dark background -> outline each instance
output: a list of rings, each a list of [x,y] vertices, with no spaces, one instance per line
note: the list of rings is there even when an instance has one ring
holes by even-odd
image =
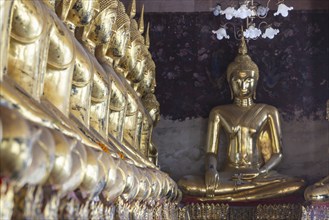
[[[151,25],[150,33],[151,43],[150,49],[157,68],[156,80],[157,80],[156,94],[161,106],[161,115],[171,120],[181,120],[200,117],[207,118],[210,111],[214,106],[230,103],[230,94],[225,72],[228,64],[234,60],[239,42],[233,37],[219,41],[211,31],[220,28],[220,18],[213,16],[211,12],[195,12],[193,13],[145,13],[145,22],[150,21]],[[286,19],[281,16],[273,17],[269,16],[266,21],[272,23],[274,27],[280,29],[280,33],[272,40],[261,38],[247,42],[250,56],[260,69],[260,77],[257,89],[257,98],[256,102],[265,103],[276,106],[279,110],[282,117],[285,121],[294,120],[300,120],[304,118],[315,120],[324,120],[325,116],[326,101],[329,97],[328,80],[329,76],[328,63],[329,58],[328,31],[329,14],[327,10],[317,11],[292,11]]]

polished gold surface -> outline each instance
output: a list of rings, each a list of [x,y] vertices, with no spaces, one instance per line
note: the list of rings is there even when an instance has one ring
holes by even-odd
[[[133,17],[137,9],[133,7],[128,17],[122,3],[115,0],[88,1],[84,0],[49,0],[39,1],[16,0],[0,2],[1,19],[0,76],[0,147],[1,163],[0,218],[55,219],[64,217],[68,219],[96,219],[113,218],[115,212],[132,218],[134,209],[139,219],[159,210],[166,210],[170,203],[175,208],[180,198],[177,197],[177,186],[150,161],[147,154],[140,152],[144,133],[147,137],[144,141],[145,149],[150,149],[149,138],[152,134],[153,121],[158,117],[158,110],[147,110],[132,83],[142,82],[143,76],[148,74],[147,70],[151,57],[141,35],[144,28],[143,16],[139,21],[139,27]],[[129,81],[124,77],[129,74]],[[131,29],[130,21],[134,23]],[[121,62],[120,68],[115,68]]]
[[[156,85],[155,76],[155,64],[151,57],[147,57],[145,67],[144,74],[143,78],[138,85],[137,89],[137,93],[141,96],[143,97],[146,94],[150,93],[154,93]]]
[[[11,22],[12,16],[11,16],[13,12],[12,11],[14,7],[13,1],[1,1],[0,4],[0,13],[2,22],[0,22],[0,29],[1,33],[0,37],[1,41],[0,48],[0,81],[2,81],[5,74],[7,74],[8,69],[8,65],[7,61],[10,37]]]
[[[104,63],[105,62],[112,67],[116,65],[120,58],[124,56],[126,51],[128,42],[130,38],[130,20],[127,14],[126,14],[124,5],[120,2],[118,4],[117,14],[117,18],[116,21],[113,26],[112,31],[112,32],[109,43],[104,45],[104,44],[96,48],[96,56],[99,61]]]
[[[43,49],[42,47],[49,44],[50,37],[48,34],[53,24],[52,24],[51,20],[47,14],[46,6],[39,1],[33,1],[26,1],[28,2],[19,1],[15,1],[11,15],[8,15],[9,18],[14,18],[11,23],[11,32],[2,32],[2,35],[10,33],[10,37],[8,58],[8,75],[18,83],[25,91],[38,100],[42,96],[43,90],[43,84],[42,80],[44,79],[46,71],[45,67],[48,54],[47,48]],[[6,62],[3,59],[2,62]]]
[[[311,186],[307,187],[304,193],[304,196],[307,201],[316,202],[328,202],[329,200],[329,175],[318,182]]]
[[[272,169],[281,161],[282,155],[281,132],[278,109],[270,105],[254,103],[252,98],[255,98],[256,88],[259,75],[257,66],[249,57],[244,39],[242,39],[238,54],[234,61],[228,66],[227,73],[227,79],[229,83],[234,104],[215,107],[210,113],[208,125],[208,134],[206,148],[206,171],[204,177],[194,176],[187,176],[182,178],[178,183],[185,194],[199,197],[200,201],[210,199],[214,200],[235,201],[255,200],[285,195],[296,191],[303,186],[303,180],[283,175],[276,172]],[[217,167],[217,155],[226,152],[226,164],[222,167]],[[220,142],[221,138],[226,138],[227,142],[227,146],[223,146]]]
[[[144,96],[143,96],[142,100],[143,104],[151,117],[152,121],[152,124],[148,123],[150,122],[146,120],[143,122],[143,130],[141,140],[140,150],[143,154],[147,156],[149,160],[153,162],[156,165],[158,165],[158,150],[155,144],[153,143],[152,138],[152,131],[160,119],[160,106],[158,101],[153,93],[149,93]]]
[[[144,40],[142,36],[138,30],[138,26],[136,20],[132,19],[130,21],[130,39],[128,42],[127,50],[126,51],[125,56],[121,58],[117,66],[115,66],[115,70],[118,70],[125,78],[129,73],[129,71],[135,71],[134,69],[136,66],[138,61],[142,60],[141,49],[144,42]],[[135,72],[134,73],[130,73],[130,79],[133,79]]]
[[[72,84],[72,79],[74,67],[74,60],[76,59],[75,52],[75,45],[73,42],[73,38],[69,31],[65,27],[62,22],[52,10],[49,7],[46,12],[48,14],[51,16],[53,23],[49,36],[49,47],[46,72],[44,78],[44,83],[43,96],[57,108],[62,111],[65,116],[68,116],[69,112],[70,97],[66,95],[69,94],[71,90]]]

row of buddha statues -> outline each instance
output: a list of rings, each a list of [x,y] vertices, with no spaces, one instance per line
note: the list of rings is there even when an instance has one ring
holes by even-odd
[[[14,0],[12,1],[0,1],[0,129],[0,211],[0,219],[36,218],[51,219],[63,218],[70,219],[153,219],[157,215],[175,215],[175,209],[182,195],[175,182],[165,173],[160,171],[157,160],[157,148],[152,140],[152,131],[159,119],[159,104],[154,94],[155,86],[155,65],[150,52],[149,25],[145,29],[143,10],[136,22],[136,2],[133,0],[128,9],[118,0]]]

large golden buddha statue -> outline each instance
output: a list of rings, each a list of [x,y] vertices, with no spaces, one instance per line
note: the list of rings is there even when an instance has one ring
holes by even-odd
[[[282,158],[282,148],[280,123],[278,110],[274,107],[266,104],[254,103],[257,82],[259,77],[259,71],[257,65],[253,62],[248,54],[244,39],[242,39],[238,54],[234,61],[228,66],[227,73],[227,77],[234,100],[233,104],[218,106],[211,110],[208,125],[208,132],[206,148],[206,156],[205,177],[191,176],[185,176],[178,183],[184,193],[188,195],[200,197],[200,200],[239,201],[254,200],[285,195],[294,192],[303,186],[303,180],[283,175],[276,172],[272,169],[278,165]],[[225,166],[221,167],[217,167],[217,156],[222,153],[226,155]],[[227,139],[227,146],[224,146],[225,140],[225,135]]]

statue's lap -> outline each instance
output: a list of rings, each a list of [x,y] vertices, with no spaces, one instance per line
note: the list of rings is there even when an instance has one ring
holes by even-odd
[[[257,198],[259,193],[259,198],[264,197],[274,197],[281,194],[296,191],[304,185],[304,181],[298,178],[295,178],[280,174],[274,171],[270,171],[267,175],[261,175],[251,180],[234,180],[229,176],[230,174],[225,172],[219,173],[220,178],[220,182],[217,188],[215,188],[214,195],[218,197],[219,200],[231,200],[231,198],[239,199],[239,195],[245,197],[249,195]],[[204,176],[199,176],[187,175],[180,179],[178,183],[180,187],[184,194],[192,196],[203,197],[207,197],[206,192],[207,190],[205,184]]]

